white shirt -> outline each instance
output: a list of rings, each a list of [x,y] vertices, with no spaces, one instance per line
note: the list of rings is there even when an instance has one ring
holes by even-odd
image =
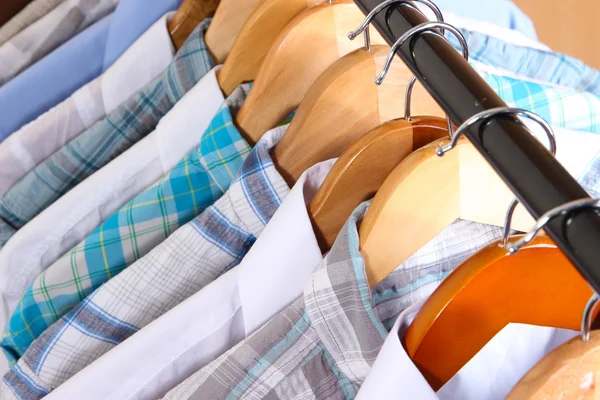
[[[546,355],[557,347],[578,334],[573,331],[522,324],[510,324],[503,329],[436,393],[429,385],[426,380],[407,354],[400,340],[405,334],[424,302],[420,302],[412,305],[400,314],[359,392],[356,399],[361,400],[402,398],[423,400],[432,399],[489,400],[504,399],[521,378]],[[437,285],[433,283],[428,290],[432,292]]]
[[[202,135],[225,100],[218,85],[216,73],[219,67],[215,67],[188,92],[158,124],[156,130],[74,188],[45,210],[16,233],[0,252],[0,326],[4,326],[28,287],[39,274],[60,257],[84,239],[105,220],[131,199],[154,183],[169,171],[190,151],[199,144]]]
[[[329,160],[313,166],[302,175],[253,246],[240,264],[100,358],[52,392],[47,398],[66,399],[141,399],[158,398],[241,341],[302,295],[305,283],[323,259],[306,208],[336,160]]]
[[[64,145],[111,112],[126,100],[145,86],[166,69],[174,57],[175,51],[167,27],[167,22],[174,13],[169,13],[160,19],[141,36],[104,74],[82,87],[66,100],[12,134],[0,143],[0,197],[28,172]]]

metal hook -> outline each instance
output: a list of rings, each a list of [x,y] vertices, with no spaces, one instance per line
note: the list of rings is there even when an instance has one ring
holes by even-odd
[[[506,249],[511,254],[515,254],[524,246],[531,242],[542,228],[553,219],[579,209],[588,208],[600,209],[600,199],[587,198],[579,200],[572,201],[552,209],[542,215],[530,232],[519,240],[515,242],[507,244]]]
[[[502,115],[518,115],[526,117],[536,122],[541,125],[551,139],[549,149],[554,155],[556,151],[556,142],[553,131],[549,124],[543,119],[536,114],[530,111],[518,108],[504,107],[499,107],[483,111],[474,115],[468,119],[458,128],[449,144],[436,148],[436,154],[440,157],[455,147],[459,139],[465,132],[468,129],[478,122]]]
[[[582,341],[587,343],[590,339],[591,326],[593,322],[593,312],[595,308],[598,304],[600,299],[597,293],[595,293],[586,305],[583,315],[581,332],[582,334]]]
[[[427,31],[431,31],[439,34],[441,32],[433,30],[436,28],[441,28],[446,29],[455,35],[461,44],[463,51],[463,56],[467,61],[469,56],[468,47],[466,40],[460,31],[453,26],[444,22],[430,21],[419,25],[405,32],[394,44],[391,49],[391,50],[386,59],[381,73],[376,78],[375,82],[378,86],[382,83],[389,70],[390,66],[399,47],[405,43],[409,39],[415,35]]]
[[[429,0],[414,0],[410,1],[404,0],[386,0],[374,8],[366,17],[356,30],[349,32],[347,36],[350,40],[354,40],[360,33],[364,32],[365,47],[367,51],[371,51],[369,27],[372,21],[377,14],[394,3],[405,3],[414,7],[420,12],[411,2],[418,2],[424,4],[432,10],[439,22],[444,22],[443,16],[439,8],[434,3]],[[443,29],[441,33],[444,33]]]

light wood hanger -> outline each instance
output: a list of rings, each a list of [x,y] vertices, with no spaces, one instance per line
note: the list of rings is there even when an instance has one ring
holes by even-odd
[[[377,127],[353,143],[338,159],[310,203],[308,209],[315,233],[323,254],[330,249],[340,230],[350,214],[360,203],[373,197],[387,177],[402,160],[415,150],[435,140],[449,135],[447,121],[441,118],[420,116],[412,117],[406,114],[404,118],[387,122]],[[411,99],[406,98],[407,103]]]
[[[248,97],[236,117],[236,124],[251,142],[257,142],[265,131],[271,129],[297,108],[311,86],[320,75],[336,61],[345,55],[364,46],[360,40],[350,41],[346,34],[362,22],[364,15],[351,0],[344,0],[339,2],[321,4],[303,12],[292,21],[277,38],[261,67]],[[374,32],[372,36],[372,43],[385,44],[380,35]]]
[[[409,355],[421,371],[433,389],[437,391],[509,323],[520,323],[576,330],[581,326],[581,313],[593,292],[571,263],[548,237],[539,237],[515,254],[509,256],[506,248],[500,245],[501,241],[494,242],[470,257],[446,278],[426,302],[407,331],[404,342]]]
[[[573,399],[592,400],[600,398],[600,331],[592,331],[590,337],[590,342],[585,342],[579,337],[574,338],[570,341],[554,350],[524,376],[508,395],[506,400],[515,400],[526,399],[535,400],[558,399]]]
[[[198,25],[201,21],[213,14],[219,5],[219,0],[184,0],[184,1],[168,24],[168,30],[174,45],[176,49],[180,49],[183,44],[188,37]],[[224,2],[230,3],[234,0],[224,0]],[[244,2],[240,2],[240,6]]]
[[[448,144],[448,140],[439,140],[412,153],[399,164],[381,186],[360,226],[360,248],[365,260],[369,284],[373,287],[422,247],[437,236],[441,231],[459,218],[472,221],[504,227],[505,211],[513,199],[513,194],[493,169],[467,140],[460,139],[453,150],[442,157],[437,156],[437,148]],[[527,230],[534,221],[522,206],[515,211],[512,226],[518,230]]]
[[[223,64],[242,28],[251,15],[259,6],[264,0],[245,0],[241,1],[235,0],[221,0],[205,36],[206,45],[216,65]]]
[[[284,137],[272,153],[272,158],[280,173],[289,185],[293,185],[304,171],[317,162],[340,156],[347,148],[361,136],[385,122],[398,118],[403,115],[405,100],[401,94],[405,91],[412,74],[403,63],[393,63],[386,79],[381,86],[375,85],[372,80],[380,70],[389,52],[389,46],[372,46],[371,52],[361,49],[352,52],[336,62],[322,74],[312,86],[302,102]],[[444,117],[443,112],[422,86],[417,86],[412,106],[420,114]]]
[[[241,83],[255,80],[266,56],[272,48],[279,43],[280,34],[293,19],[307,9],[320,3],[325,0],[263,0],[249,17],[240,32],[232,47],[222,68],[217,75],[219,85],[227,97]],[[311,29],[316,30],[324,29],[324,27],[311,25]]]

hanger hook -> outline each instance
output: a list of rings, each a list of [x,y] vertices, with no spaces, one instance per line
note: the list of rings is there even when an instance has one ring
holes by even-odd
[[[587,208],[596,209],[600,209],[600,199],[588,198],[572,201],[551,209],[539,218],[532,230],[519,240],[518,241],[507,244],[506,248],[509,254],[515,254],[524,246],[532,241],[540,230],[553,219],[559,216],[566,215],[573,211]]]
[[[412,28],[403,34],[393,45],[390,52],[387,57],[381,72],[374,81],[379,86],[383,81],[388,72],[394,57],[399,47],[403,45],[410,38],[425,31],[431,31],[439,34],[439,31],[434,30],[434,28],[441,28],[446,29],[455,35],[461,44],[463,51],[463,55],[466,60],[468,60],[468,46],[466,40],[460,31],[453,26],[444,22],[430,21],[431,22],[426,22]]]
[[[369,28],[372,21],[378,13],[393,4],[398,3],[404,3],[412,6],[420,12],[418,8],[414,6],[413,2],[418,2],[424,4],[432,10],[439,22],[444,22],[443,16],[439,8],[434,3],[429,0],[412,0],[412,2],[407,0],[386,0],[377,6],[368,14],[358,28],[353,31],[349,32],[347,36],[350,40],[354,40],[360,33],[364,32],[365,47],[367,51],[371,51],[370,35]],[[444,33],[443,29],[441,33]]]
[[[594,294],[590,299],[585,308],[582,321],[582,326],[581,330],[582,334],[582,342],[589,342],[590,336],[591,327],[593,320],[593,312],[595,308],[598,304],[600,299],[598,294],[594,293]]]

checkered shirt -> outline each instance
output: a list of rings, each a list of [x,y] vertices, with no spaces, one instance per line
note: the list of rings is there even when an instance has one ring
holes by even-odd
[[[43,272],[28,289],[5,327],[3,338],[0,344],[10,360],[16,361],[39,335],[100,286],[155,248],[175,231],[198,215],[225,193],[251,149],[233,125],[232,113],[236,112],[244,101],[250,87],[246,83],[235,90],[215,117],[203,135],[199,146],[180,161],[172,171],[153,186],[140,194],[105,221],[82,242]]]
[[[279,141],[287,127],[280,127],[266,133],[251,152],[225,195],[195,219],[179,229],[147,255],[99,288],[82,303],[54,324],[37,339],[4,380],[5,388],[19,398],[36,399],[36,388],[43,388],[46,393],[58,386],[99,357],[142,328],[192,295],[230,269],[239,264],[289,192],[287,185],[273,165],[269,152]]]
[[[577,59],[560,53],[511,44],[506,42],[501,39],[465,29],[459,28],[467,41],[469,50],[469,57],[485,64],[504,69],[522,76],[537,80],[567,87],[580,91],[588,92],[600,96],[600,72]],[[458,51],[462,51],[462,47],[455,36],[447,32],[446,37]]]
[[[210,19],[205,19],[188,38],[165,72],[139,92],[113,111],[103,120],[97,123],[64,146],[28,173],[17,183],[6,192],[0,202],[0,216],[15,229],[20,228],[72,188],[153,131],[162,117],[212,68],[213,63],[205,44],[203,36],[210,23]]]
[[[13,36],[0,46],[0,85],[10,80],[31,65],[48,54],[82,30],[112,12],[116,6],[119,0],[67,0],[55,7],[45,15]]]
[[[388,333],[386,323],[413,302],[422,299],[426,294],[421,288],[433,282],[439,282],[469,255],[501,235],[500,228],[458,220],[412,257],[373,290],[371,291],[364,271],[364,262],[359,250],[358,224],[369,206],[367,202],[356,209],[339,235],[332,249],[307,283],[302,297],[249,337],[167,394],[166,399],[239,399],[244,398],[289,400],[294,399],[353,399],[368,373]]]

